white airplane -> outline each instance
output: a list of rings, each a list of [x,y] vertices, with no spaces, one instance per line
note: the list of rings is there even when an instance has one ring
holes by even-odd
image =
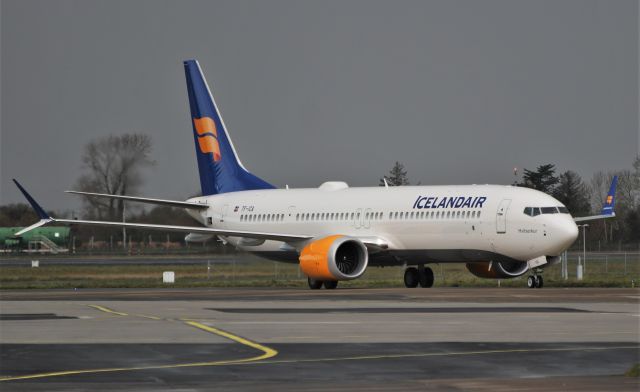
[[[331,181],[310,189],[278,189],[249,172],[240,161],[197,60],[189,60],[184,63],[202,195],[183,201],[69,191],[78,194],[185,208],[188,213],[202,223],[203,227],[60,219],[51,218],[18,182],[14,180],[41,220],[21,231],[17,235],[49,223],[126,227],[187,232],[186,241],[198,242],[217,237],[242,249],[270,259],[299,264],[311,289],[334,289],[341,280],[361,278],[368,266],[405,266],[404,283],[406,287],[431,287],[435,281],[433,271],[425,265],[433,263],[464,263],[472,274],[485,278],[514,278],[531,271],[527,284],[530,288],[543,286],[542,269],[559,261],[559,255],[575,241],[579,232],[575,222],[616,216],[613,211],[617,178],[614,178],[601,215],[573,218],[563,204],[547,194],[523,187],[492,185],[349,187],[345,182]]]

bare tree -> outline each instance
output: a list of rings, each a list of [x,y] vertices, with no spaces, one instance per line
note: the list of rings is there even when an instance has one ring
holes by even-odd
[[[110,136],[92,141],[85,146],[82,161],[85,172],[77,181],[76,188],[82,191],[122,195],[135,193],[144,182],[144,178],[141,173],[141,169],[156,164],[150,157],[152,146],[151,138],[147,135],[141,134],[125,134],[118,136]],[[124,201],[91,197],[84,198],[86,212],[91,216],[101,219],[113,219],[122,215],[124,208]]]

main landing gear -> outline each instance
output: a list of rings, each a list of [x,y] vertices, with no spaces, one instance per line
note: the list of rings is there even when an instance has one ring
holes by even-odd
[[[418,268],[413,267],[409,267],[405,269],[404,277],[404,281],[405,287],[410,288],[414,288],[419,285],[424,288],[429,288],[433,286],[434,282],[434,275],[432,269],[423,265],[419,265]]]
[[[310,289],[315,290],[321,289],[324,284],[325,289],[336,289],[338,285],[338,281],[325,281],[308,278],[308,284]]]
[[[527,287],[530,288],[542,288],[544,284],[543,278],[542,275],[539,275],[534,273],[534,275],[530,275],[527,280]]]

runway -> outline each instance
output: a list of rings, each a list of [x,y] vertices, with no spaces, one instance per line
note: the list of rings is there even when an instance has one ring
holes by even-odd
[[[250,390],[469,390],[475,391],[530,390],[638,390],[638,379],[621,375],[640,359],[640,289],[472,289],[444,288],[440,289],[357,289],[313,292],[297,289],[171,289],[0,291],[0,389],[5,390]]]

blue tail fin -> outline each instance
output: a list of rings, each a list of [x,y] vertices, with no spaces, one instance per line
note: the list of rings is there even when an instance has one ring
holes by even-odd
[[[219,111],[197,61],[188,59],[184,64],[191,114],[196,151],[202,194],[209,195],[246,190],[265,189],[271,189],[275,187],[247,171],[239,160]]]
[[[618,179],[618,176],[614,176],[611,183],[610,188],[602,208],[601,215],[611,215],[614,213],[615,199],[616,188]]]

